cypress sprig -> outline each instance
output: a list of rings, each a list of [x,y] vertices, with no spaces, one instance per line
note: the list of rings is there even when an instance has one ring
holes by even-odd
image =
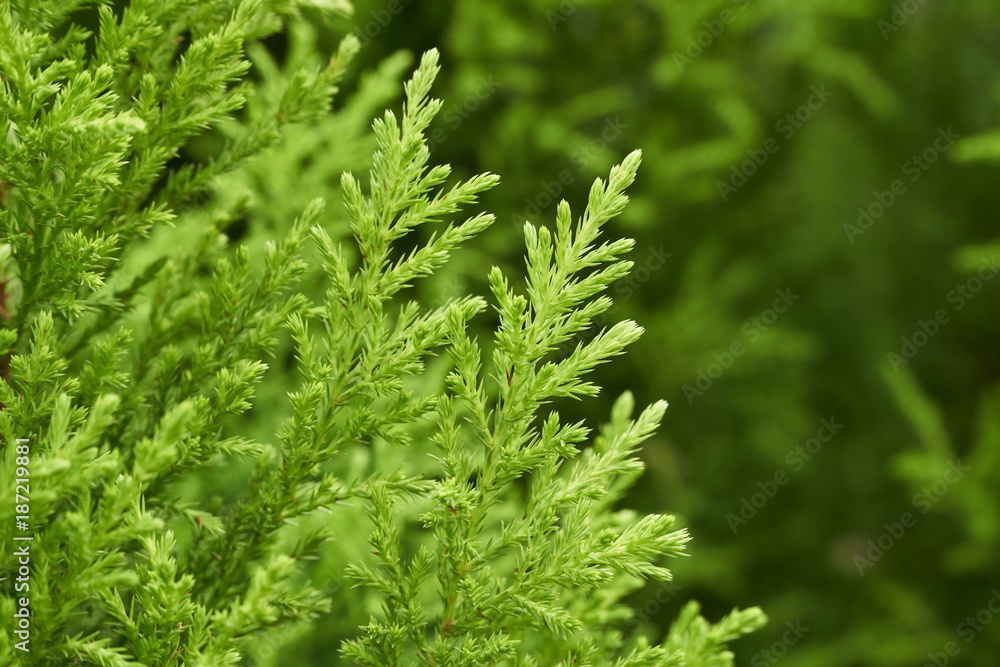
[[[528,223],[525,227],[528,281],[525,295],[517,294],[499,268],[488,275],[499,316],[490,386],[484,381],[480,348],[466,333],[468,314],[457,305],[449,308],[447,322],[448,349],[455,366],[437,403],[434,459],[441,465],[430,488],[417,494],[433,504],[420,519],[435,534],[436,554],[423,548],[407,562],[400,554],[399,495],[382,490],[369,496],[375,563],[354,563],[350,574],[382,597],[384,618],[372,617],[359,639],[344,643],[345,655],[363,664],[480,664],[545,655],[537,664],[605,663],[611,655],[622,653],[621,664],[652,664],[673,654],[680,665],[685,654],[635,645],[631,651],[610,620],[628,615],[620,600],[641,578],[670,579],[670,571],[656,563],[660,556],[679,556],[689,538],[685,530],[672,530],[674,517],[609,511],[643,467],[635,455],[638,445],[652,434],[667,405],[660,401],[632,420],[632,396],[625,394],[616,405],[612,421],[593,448],[578,450],[590,434],[583,424],[563,425],[554,410],[542,417],[542,408],[554,398],[593,396],[599,389],[582,378],[589,370],[619,354],[642,333],[636,323],[625,321],[601,332],[562,361],[548,360],[559,344],[585,328],[612,303],[599,293],[628,272],[632,263],[618,258],[633,246],[630,240],[599,243],[600,229],[626,206],[625,189],[633,182],[641,158],[638,150],[592,187],[587,210],[574,226],[568,202],[559,203],[555,233]],[[418,602],[420,589],[436,591],[440,606]],[[747,632],[763,620],[758,611],[751,611],[740,628]],[[427,579],[434,560],[438,571],[436,583]],[[516,482],[525,476],[530,481],[526,494]]]

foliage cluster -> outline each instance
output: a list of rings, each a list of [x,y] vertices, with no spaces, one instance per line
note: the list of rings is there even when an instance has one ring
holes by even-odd
[[[661,558],[683,554],[688,538],[671,516],[623,510],[619,503],[644,467],[636,450],[655,431],[667,404],[657,401],[634,417],[632,395],[622,392],[595,438],[583,420],[565,420],[555,402],[598,395],[587,375],[637,340],[642,330],[630,320],[593,328],[594,320],[613,306],[606,289],[629,274],[631,240],[601,240],[602,229],[623,211],[641,159],[634,151],[591,186],[582,216],[560,202],[553,227],[523,225],[525,275],[495,268],[487,274],[495,315],[486,350],[468,330],[488,301],[464,294],[430,306],[406,292],[442,270],[450,255],[495,222],[491,213],[459,214],[499,182],[490,172],[455,181],[447,164],[432,164],[426,132],[443,104],[428,94],[438,72],[438,53],[428,50],[406,86],[402,112],[386,112],[367,129],[369,112],[387,100],[404,60],[392,58],[335,113],[329,109],[360,42],[347,36],[330,59],[320,58],[315,23],[349,7],[319,0],[95,3],[24,0],[0,5],[0,161],[4,382],[0,382],[0,508],[7,519],[20,512],[15,479],[28,477],[26,527],[6,519],[0,526],[5,552],[18,536],[30,535],[29,589],[15,589],[19,568],[12,549],[5,558],[0,613],[9,620],[28,599],[30,638],[19,647],[16,633],[0,635],[0,658],[5,664],[184,665],[288,664],[302,662],[284,645],[334,638],[343,658],[363,664],[732,665],[727,643],[763,625],[760,609],[735,610],[713,625],[689,602],[661,642],[627,626],[634,612],[622,600],[647,579],[670,580]],[[285,34],[289,53],[276,60],[265,45]],[[366,180],[345,171],[337,187],[328,178],[346,167],[370,171]],[[284,178],[286,194],[272,201],[267,192]]]

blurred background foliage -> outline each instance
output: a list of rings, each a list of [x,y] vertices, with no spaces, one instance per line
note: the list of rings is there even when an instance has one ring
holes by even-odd
[[[266,89],[247,109],[248,117],[267,108],[267,87],[300,67],[324,63],[345,33],[356,33],[363,45],[329,119],[292,126],[280,146],[217,182],[163,239],[182,244],[186,226],[212,222],[258,254],[315,196],[327,197],[330,235],[347,241],[351,227],[337,200],[341,171],[363,174],[373,146],[369,123],[388,106],[396,108],[416,54],[438,46],[445,66],[433,91],[445,104],[431,131],[432,161],[454,165],[456,179],[490,170],[503,180],[483,201],[499,221],[435,277],[407,291],[428,306],[471,292],[485,295],[489,265],[523,274],[522,221],[551,223],[561,197],[581,212],[591,183],[636,147],[645,157],[630,205],[608,233],[637,239],[634,274],[612,288],[616,304],[608,322],[631,317],[648,330],[627,356],[597,371],[602,397],[557,407],[596,428],[622,390],[632,389],[640,406],[664,397],[671,404],[660,432],[643,450],[649,470],[631,494],[630,505],[643,511],[676,513],[693,534],[689,558],[674,562],[675,586],[643,588],[632,599],[641,630],[658,641],[687,599],[697,599],[713,621],[735,607],[760,605],[771,619],[767,628],[736,644],[737,664],[830,667],[942,664],[993,665],[1000,652],[1000,625],[961,625],[986,607],[1000,585],[1000,345],[997,202],[1000,143],[1000,6],[991,1],[757,0],[545,0],[416,2],[404,0],[355,0],[353,16],[317,13],[291,20],[288,31],[253,47],[254,74]],[[344,587],[336,613],[292,637],[279,656],[260,648],[261,663],[329,665],[346,633],[345,618],[363,625],[369,612],[352,602],[359,593]],[[249,421],[237,427],[267,442],[280,420],[284,394],[296,381],[287,343]],[[217,151],[224,126],[189,147],[182,160],[207,160]],[[346,540],[330,549],[316,576],[339,570],[350,556]],[[842,425],[825,443],[815,439],[824,420]],[[318,300],[325,288],[317,270],[306,289]],[[483,341],[496,322],[484,315],[477,321]],[[789,642],[788,623],[808,630]]]

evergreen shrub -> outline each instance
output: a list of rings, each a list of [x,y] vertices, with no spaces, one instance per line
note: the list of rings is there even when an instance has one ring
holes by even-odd
[[[381,94],[360,86],[369,101],[332,112],[331,103],[360,43],[345,37],[333,59],[317,68],[302,13],[347,12],[349,7],[333,0],[140,0],[127,4],[24,0],[0,5],[0,192],[3,378],[0,417],[0,536],[5,552],[0,611],[12,630],[0,635],[0,663],[29,665],[186,665],[293,664],[284,643],[333,626],[343,661],[372,665],[733,665],[726,643],[763,625],[760,609],[738,610],[710,624],[691,600],[658,645],[625,630],[634,612],[622,600],[646,579],[671,580],[662,558],[682,555],[690,536],[669,515],[641,514],[618,505],[643,468],[636,451],[661,420],[667,404],[657,402],[634,415],[633,398],[625,392],[600,430],[562,420],[554,402],[597,395],[586,374],[624,351],[643,331],[628,320],[583,337],[568,355],[556,352],[613,305],[604,289],[629,273],[629,239],[603,240],[602,227],[622,211],[641,159],[638,150],[593,184],[582,216],[561,201],[553,227],[524,224],[525,276],[489,270],[490,299],[470,294],[433,307],[407,298],[407,288],[431,277],[495,220],[488,212],[465,213],[499,178],[487,172],[455,183],[449,165],[431,165],[426,130],[443,104],[428,95],[439,68],[436,50],[426,52],[406,86],[402,112],[388,111],[365,132],[309,134],[343,111],[363,109]],[[272,209],[272,239],[240,241],[240,220],[269,206],[239,188],[254,179],[281,179],[284,160],[311,160],[329,171],[340,138],[368,179],[345,173],[329,198],[304,203],[291,224]],[[270,61],[261,41],[284,30],[295,48],[285,64]],[[483,345],[466,332],[471,318],[495,318],[495,335]]]

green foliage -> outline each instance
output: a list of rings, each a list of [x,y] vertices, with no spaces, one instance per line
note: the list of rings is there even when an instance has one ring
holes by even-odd
[[[989,667],[1000,650],[995,621],[970,642],[956,628],[988,602],[997,577],[985,554],[997,551],[993,534],[997,445],[991,434],[998,374],[997,280],[984,278],[973,299],[951,300],[998,250],[996,221],[998,4],[984,0],[960,3],[800,0],[693,0],[688,2],[536,0],[521,3],[460,0],[435,6],[407,3],[358,56],[374,63],[398,47],[440,44],[451,61],[442,74],[444,140],[434,155],[470,172],[488,168],[504,175],[504,185],[483,197],[500,222],[484,233],[494,262],[513,275],[520,267],[522,222],[554,219],[559,198],[582,202],[594,177],[604,174],[634,146],[643,146],[643,174],[629,191],[630,203],[608,231],[636,238],[633,273],[608,289],[615,301],[604,322],[633,318],[647,330],[622,359],[595,369],[592,381],[610,390],[589,402],[560,405],[570,423],[611,409],[615,395],[631,387],[639,403],[668,399],[672,415],[642,449],[649,471],[631,489],[628,503],[651,511],[667,506],[696,537],[690,557],[671,565],[683,596],[656,582],[628,597],[648,632],[661,632],[693,596],[713,619],[747,603],[762,605],[772,622],[734,647],[739,664],[770,664],[789,624],[799,620],[811,630],[779,662],[806,667],[931,664],[954,641],[962,650],[951,662]],[[886,382],[885,363],[941,308],[951,318]],[[906,511],[918,523],[860,575],[855,561]],[[728,520],[780,472],[789,476],[777,493],[735,534]],[[948,127],[963,138],[918,174],[902,172]],[[387,1],[358,0],[354,17],[341,22],[371,37]],[[797,454],[831,415],[845,428],[808,459]],[[445,268],[450,282],[479,291],[479,266],[456,259]],[[802,298],[765,328],[754,325],[786,287]],[[848,238],[844,228],[859,225],[859,206],[877,213],[863,236]],[[815,85],[833,93],[820,109],[804,109]],[[906,190],[882,211],[878,201],[898,179]],[[429,300],[445,291],[440,281],[415,286]],[[734,183],[742,169],[746,182],[723,200],[718,185]],[[491,323],[475,319],[469,327],[487,342]],[[959,461],[970,468],[955,485],[948,466]],[[914,392],[897,392],[903,376],[912,376]],[[780,146],[759,165],[768,138]],[[928,432],[949,447],[927,450]],[[479,94],[483,79],[496,83],[492,94]],[[786,117],[797,112],[809,120],[790,126]]]
[[[499,181],[487,172],[449,185],[451,167],[431,164],[426,132],[443,103],[428,94],[438,72],[438,52],[428,51],[406,86],[402,113],[386,112],[367,134],[357,121],[380,102],[404,63],[391,60],[342,112],[328,109],[359,43],[349,36],[326,63],[315,55],[315,34],[299,16],[349,10],[342,2],[174,2],[135,2],[120,10],[103,3],[12,2],[0,8],[0,207],[5,381],[0,383],[0,507],[5,518],[15,516],[15,477],[30,477],[30,526],[0,523],[0,542],[30,534],[30,589],[15,591],[16,557],[5,561],[0,609],[8,619],[30,600],[30,652],[21,651],[13,634],[0,634],[0,659],[6,664],[183,665],[289,664],[278,648],[285,638],[334,626],[344,658],[363,664],[510,665],[733,665],[725,644],[765,623],[758,608],[734,612],[713,626],[690,604],[660,646],[622,628],[633,614],[623,599],[647,579],[670,580],[662,557],[682,555],[689,538],[671,516],[620,509],[643,467],[637,448],[654,433],[667,405],[661,400],[634,416],[633,396],[623,393],[592,444],[586,423],[564,421],[555,402],[598,395],[587,375],[637,340],[642,330],[631,320],[595,328],[595,319],[614,305],[604,291],[629,273],[631,240],[600,241],[602,228],[623,211],[640,162],[636,151],[594,184],[581,217],[561,201],[553,230],[527,223],[527,284],[494,266],[488,277],[498,321],[487,353],[468,330],[488,307],[481,296],[462,296],[429,308],[405,291],[439,271],[452,254],[495,222],[489,213],[454,218]],[[312,159],[323,176],[341,161],[371,171],[366,183],[345,172],[337,192],[346,213],[292,194],[273,207],[261,195],[269,178]],[[261,40],[289,26],[291,54],[280,66],[261,46]],[[259,222],[245,244],[233,229],[246,215]],[[258,397],[270,382],[288,389],[282,401]],[[557,349],[592,328],[597,332],[561,357]]]

